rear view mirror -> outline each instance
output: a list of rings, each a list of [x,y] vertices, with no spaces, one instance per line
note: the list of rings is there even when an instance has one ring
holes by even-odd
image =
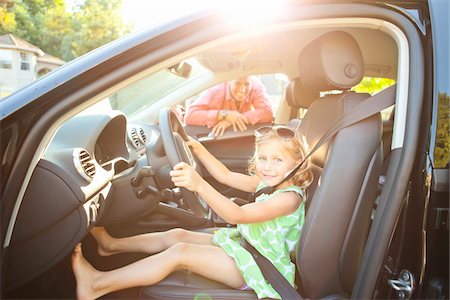
[[[188,63],[184,62],[181,62],[169,67],[168,70],[172,73],[180,77],[187,78],[189,78],[190,75],[192,70],[192,66]]]

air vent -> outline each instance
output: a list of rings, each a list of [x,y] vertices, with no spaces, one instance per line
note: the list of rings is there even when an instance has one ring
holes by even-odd
[[[75,167],[83,178],[89,181],[91,181],[94,176],[95,176],[96,170],[94,162],[92,157],[86,150],[77,148],[76,150],[75,148],[73,155]]]
[[[139,136],[137,132],[136,128],[132,128],[130,132],[131,138],[130,138],[135,148],[138,148],[140,144],[139,140]]]
[[[145,145],[147,141],[147,137],[143,128],[140,128],[139,131],[139,137],[142,143]]]

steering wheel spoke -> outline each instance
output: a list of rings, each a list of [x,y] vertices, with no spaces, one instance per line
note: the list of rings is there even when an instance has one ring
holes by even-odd
[[[186,143],[189,139],[181,123],[175,113],[169,108],[165,108],[160,111],[159,120],[161,135],[165,152],[169,161],[170,167],[173,168],[178,162],[184,162],[190,165],[202,176],[200,164],[198,164],[194,155]],[[201,217],[207,218],[210,209],[206,202],[196,193],[181,187],[181,194],[182,192],[184,202],[193,213]]]

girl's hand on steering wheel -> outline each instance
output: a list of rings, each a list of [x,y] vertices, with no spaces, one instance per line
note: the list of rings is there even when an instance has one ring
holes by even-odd
[[[205,182],[195,170],[188,164],[184,162],[180,162],[174,166],[174,169],[170,173],[171,179],[175,186],[179,187],[183,187],[193,192],[198,192],[201,185]]]
[[[193,153],[197,156],[204,150],[206,149],[201,143],[189,136],[188,135],[189,140],[186,142],[187,146],[189,146],[192,150]]]

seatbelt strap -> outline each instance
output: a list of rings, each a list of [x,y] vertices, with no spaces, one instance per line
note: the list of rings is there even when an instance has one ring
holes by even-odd
[[[395,102],[396,84],[372,96],[369,97],[360,103],[354,106],[350,111],[346,113],[332,125],[329,129],[319,140],[314,147],[296,168],[285,177],[285,179],[275,186],[269,186],[261,189],[252,195],[252,201],[262,194],[270,194],[274,192],[279,185],[292,178],[308,158],[326,142],[342,129],[356,123],[369,117],[394,104]]]
[[[281,299],[286,300],[302,300],[301,296],[299,295],[297,291],[268,259],[262,255],[249,243],[242,237],[241,242],[241,246],[245,249],[252,255],[260,269],[266,280],[268,281],[281,297]]]

